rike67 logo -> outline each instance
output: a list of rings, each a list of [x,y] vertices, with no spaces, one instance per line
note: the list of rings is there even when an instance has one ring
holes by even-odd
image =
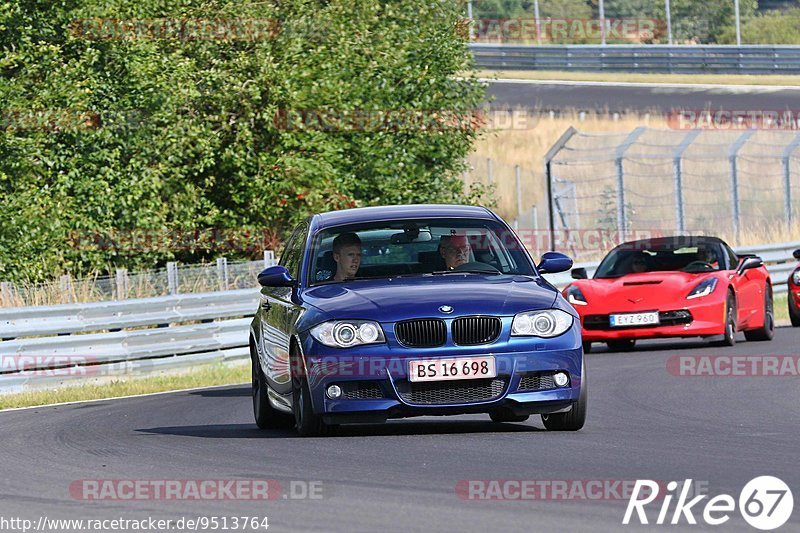
[[[635,516],[641,524],[649,524],[645,507],[657,500],[661,500],[660,509],[655,523],[676,525],[681,523],[698,524],[695,513],[701,514],[702,520],[709,525],[721,525],[727,523],[736,509],[737,503],[733,496],[726,494],[717,495],[709,499],[703,507],[700,503],[709,496],[704,494],[690,499],[692,480],[688,479],[681,485],[675,481],[667,483],[665,493],[659,493],[663,485],[651,480],[637,480],[628,504],[622,523],[626,525],[630,524],[635,512]],[[760,476],[749,481],[742,490],[738,499],[738,509],[745,521],[751,526],[760,530],[773,530],[785,524],[791,516],[793,509],[793,497],[788,485],[778,478],[771,476]],[[673,509],[670,508],[676,495],[677,501]]]

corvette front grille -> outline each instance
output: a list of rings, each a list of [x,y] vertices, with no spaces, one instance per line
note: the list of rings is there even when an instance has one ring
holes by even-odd
[[[460,345],[472,345],[487,344],[492,342],[499,336],[502,325],[501,320],[496,317],[473,316],[469,317],[463,317],[455,319],[452,324],[452,335],[454,343]]]
[[[428,382],[420,382],[414,383],[404,380],[395,383],[398,392],[404,401],[411,404],[430,405],[458,404],[490,401],[501,396],[506,387],[507,378],[497,377],[498,378]]]
[[[446,329],[444,321],[437,319],[418,319],[398,322],[395,327],[395,334],[398,342],[405,346],[419,348],[440,346],[444,344],[446,340]]]

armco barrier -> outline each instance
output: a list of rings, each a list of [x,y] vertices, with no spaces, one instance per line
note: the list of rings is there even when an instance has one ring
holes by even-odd
[[[753,45],[749,46],[713,45],[508,45],[473,43],[471,47],[477,68],[486,69],[593,71],[676,73],[800,74],[800,46]]]

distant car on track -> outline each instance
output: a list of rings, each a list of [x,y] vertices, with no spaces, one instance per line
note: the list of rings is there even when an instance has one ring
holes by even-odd
[[[253,404],[256,423],[261,428],[295,425],[301,435],[325,434],[333,425],[377,421],[411,416],[486,413],[496,422],[517,422],[539,413],[547,430],[580,430],[586,418],[587,388],[578,315],[554,287],[540,275],[570,270],[573,261],[559,252],[547,252],[537,267],[508,225],[486,208],[442,205],[421,205],[353,209],[316,215],[298,225],[286,243],[279,264],[260,273],[261,303],[250,329]]]
[[[572,276],[575,280],[563,290],[563,294],[579,313],[583,328],[584,351],[590,351],[592,342],[606,342],[611,351],[625,351],[633,349],[637,339],[676,337],[701,337],[722,336],[721,344],[730,346],[735,344],[736,331],[743,331],[747,340],[772,340],[774,333],[773,291],[769,273],[760,258],[750,254],[737,255],[723,240],[712,237],[666,237],[625,243],[610,251],[600,264],[593,278],[589,280],[585,269],[573,269]]]
[[[800,263],[797,267],[790,275],[788,281],[788,302],[789,314],[792,326],[796,327],[800,327]],[[800,260],[800,248],[793,253],[795,258]]]

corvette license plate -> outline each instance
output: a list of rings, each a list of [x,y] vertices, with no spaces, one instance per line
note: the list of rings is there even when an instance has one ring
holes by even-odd
[[[635,326],[650,325],[659,324],[659,315],[657,311],[655,312],[623,314],[614,314],[610,315],[610,326],[614,327]]]
[[[445,359],[415,360],[409,361],[409,378],[411,382],[434,381],[488,378],[497,377],[495,358],[491,356],[485,357],[449,358]]]

